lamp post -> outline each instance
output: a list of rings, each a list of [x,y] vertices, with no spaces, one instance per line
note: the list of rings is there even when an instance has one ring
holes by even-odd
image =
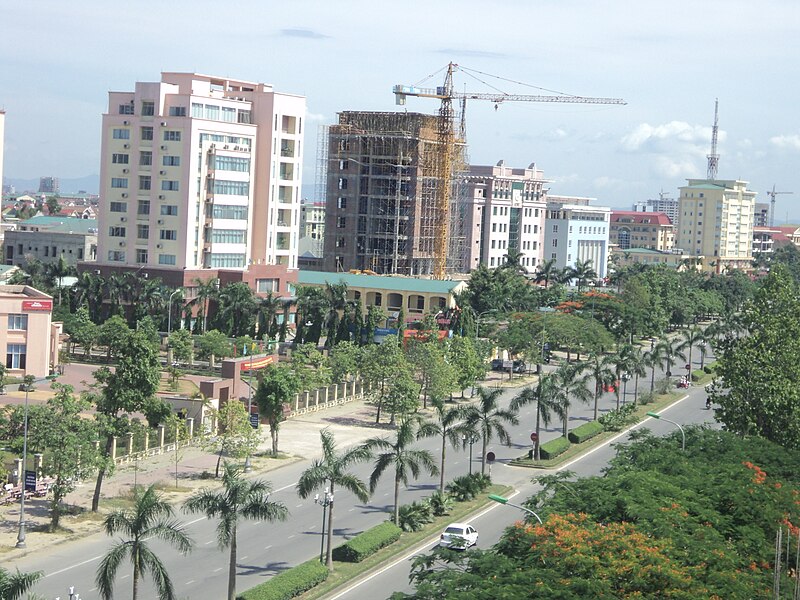
[[[182,291],[182,288],[176,288],[170,295],[168,301],[168,329],[167,333],[169,338],[171,331],[171,309],[172,299],[174,295]]]
[[[498,495],[490,494],[488,498],[500,504],[511,506],[527,512],[532,515],[538,520],[539,524],[543,524],[542,520],[534,511],[523,506],[512,503],[506,498]]]
[[[25,387],[24,414],[23,445],[22,469],[21,478],[22,484],[20,500],[20,515],[16,548],[26,548],[25,513],[26,482],[27,456],[28,424],[28,408],[29,392],[32,385],[39,382],[55,380],[55,376],[50,376],[43,378],[37,379],[32,375],[26,375],[23,380]]]
[[[647,416],[651,417],[658,420],[663,420],[676,426],[677,426],[681,433],[682,437],[682,450],[686,451],[685,450],[685,433],[683,427],[678,423],[672,420],[666,418],[654,412],[646,412]]]
[[[253,363],[253,355],[255,352],[255,344],[254,342],[250,352],[249,376],[250,378],[248,384],[248,403],[247,408],[248,416],[248,420],[250,423],[252,407],[252,385]],[[248,473],[252,471],[252,467],[250,453],[248,448],[248,452],[246,456],[244,467],[244,472]],[[247,345],[245,342],[244,349],[247,350]]]
[[[321,537],[320,563],[324,564],[324,555],[326,528],[326,519],[328,507],[332,506],[334,499],[334,494],[326,489],[322,498],[317,493],[314,498],[314,502],[322,507],[323,511]]]

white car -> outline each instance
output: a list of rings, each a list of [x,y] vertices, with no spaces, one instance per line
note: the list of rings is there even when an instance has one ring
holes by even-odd
[[[471,525],[463,523],[451,523],[440,536],[439,546],[448,547],[455,549],[466,549],[477,544],[478,538],[478,533]]]

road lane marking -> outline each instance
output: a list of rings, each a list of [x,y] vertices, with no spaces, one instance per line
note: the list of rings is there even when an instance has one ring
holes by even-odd
[[[46,574],[45,578],[56,575],[60,574],[74,568],[79,567],[84,565],[101,559],[104,556],[100,555],[76,564],[51,573]]]
[[[239,558],[241,560],[247,559],[249,557],[246,555]]]
[[[215,573],[221,571],[222,569],[222,567],[220,567],[214,570]]]
[[[295,534],[293,534],[289,536],[288,535],[287,539],[293,539],[291,538],[295,537]]]
[[[215,540],[211,540],[204,543],[206,544],[203,545],[208,545],[214,543]]]
[[[273,547],[272,545],[269,545],[264,548],[266,550],[267,550]]]
[[[185,585],[189,585],[195,582],[195,580],[190,580],[185,583]]]

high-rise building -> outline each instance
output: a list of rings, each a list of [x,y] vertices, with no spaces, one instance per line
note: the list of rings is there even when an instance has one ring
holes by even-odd
[[[643,248],[661,251],[671,251],[674,245],[675,227],[665,213],[626,211],[611,210],[609,243],[613,246],[618,246],[622,251],[634,248]]]
[[[555,260],[558,268],[574,267],[576,261],[589,262],[600,280],[606,277],[609,243],[609,222],[611,211],[610,207],[592,206],[581,204],[563,204],[559,202],[552,202],[549,198],[546,215],[544,246],[544,260]]]
[[[97,262],[109,268],[145,269],[174,285],[186,285],[191,278],[216,277],[216,270],[244,271],[259,265],[273,266],[276,273],[297,268],[303,125],[305,97],[277,92],[270,85],[190,73],[164,72],[158,82],[136,82],[134,92],[109,92],[108,112],[103,115],[102,130],[98,249]]]
[[[468,271],[482,264],[492,269],[503,265],[507,254],[515,252],[521,253],[518,264],[531,273],[542,262],[543,253],[546,195],[544,173],[533,164],[526,168],[505,167],[504,160],[493,166],[470,165],[466,181],[466,196],[469,202],[465,217],[466,250]]]
[[[669,218],[673,225],[677,226],[679,215],[679,201],[673,198],[669,198],[662,192],[657,199],[649,199],[644,202],[636,202],[633,206],[633,211],[638,212],[656,212],[665,213]]]
[[[4,138],[5,116],[5,111],[2,109],[0,109],[0,194],[4,188],[3,170],[4,158]]]
[[[52,176],[44,176],[40,177],[39,186],[38,192],[45,194],[56,194],[60,192],[59,178]]]
[[[754,211],[754,227],[770,227],[770,203],[756,203]]]
[[[433,273],[438,225],[441,221],[437,203],[437,162],[440,156],[436,117],[417,113],[365,112],[340,112],[338,124],[330,126],[319,161],[326,170],[326,199],[324,265],[326,271],[370,270],[380,274],[424,275]],[[463,206],[455,194],[450,206],[450,246],[464,238],[458,224],[463,222]],[[463,253],[455,252],[448,255],[447,270],[463,271]]]
[[[747,189],[747,182],[738,180],[689,179],[687,185],[680,188],[680,210],[677,246],[693,256],[705,256],[704,268],[720,272],[727,268],[750,268],[752,253],[753,225],[756,193]]]

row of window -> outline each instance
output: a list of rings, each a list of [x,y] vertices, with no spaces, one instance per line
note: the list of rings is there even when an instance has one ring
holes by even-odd
[[[114,128],[112,131],[112,138],[120,140],[130,140],[130,128]],[[163,141],[181,141],[182,137],[182,132],[177,130],[164,130],[162,136]],[[153,127],[148,127],[144,126],[140,128],[140,136],[143,141],[153,141]]]
[[[237,146],[249,148],[251,147],[252,142],[251,138],[218,134],[206,133],[200,133],[200,144],[202,148],[204,142],[208,141],[222,144],[230,146]]]
[[[108,250],[108,262],[126,262],[126,251]],[[163,265],[176,265],[176,255],[172,254],[158,254],[158,264]],[[146,249],[136,249],[136,262],[140,264],[147,263],[148,261],[148,254]]]
[[[172,155],[164,155],[162,158],[162,166],[180,166],[180,157]],[[141,151],[140,153],[139,166],[152,166],[152,151]],[[129,154],[125,153],[112,153],[112,164],[129,164]]]
[[[210,161],[209,168],[219,170],[241,172],[250,172],[250,159],[241,157],[223,156],[213,155],[213,160]]]
[[[129,185],[129,180],[125,177],[111,177],[111,188],[118,189],[128,189]],[[180,183],[176,180],[161,180],[161,191],[179,191]],[[140,176],[138,181],[140,190],[151,190],[151,176]],[[245,186],[249,185],[245,181]],[[222,194],[226,192],[218,192]]]
[[[53,245],[52,246],[44,245],[44,256],[47,257],[51,256],[54,257],[58,256],[57,246]],[[84,256],[84,248],[77,248],[77,256],[79,260],[83,260]],[[24,244],[17,244],[17,254],[22,255],[24,252]],[[61,254],[66,254],[64,253],[73,254],[73,248],[67,248],[61,247]],[[39,247],[37,246],[33,247],[28,245],[27,250],[30,252],[39,253]],[[10,253],[13,249],[13,243],[7,247]]]
[[[212,243],[246,244],[246,230],[224,229],[212,229],[211,238]]]
[[[249,124],[252,122],[251,111],[222,106],[197,103],[193,102],[191,106],[192,117],[232,123]]]
[[[126,213],[128,209],[128,203],[121,201],[112,201],[110,204],[110,212],[122,213]],[[178,205],[160,205],[160,214],[163,216],[178,216]],[[137,207],[137,215],[149,215],[151,204],[149,200],[139,200]]]
[[[213,190],[215,194],[249,196],[249,181],[237,181],[221,180],[215,179],[214,182]]]

